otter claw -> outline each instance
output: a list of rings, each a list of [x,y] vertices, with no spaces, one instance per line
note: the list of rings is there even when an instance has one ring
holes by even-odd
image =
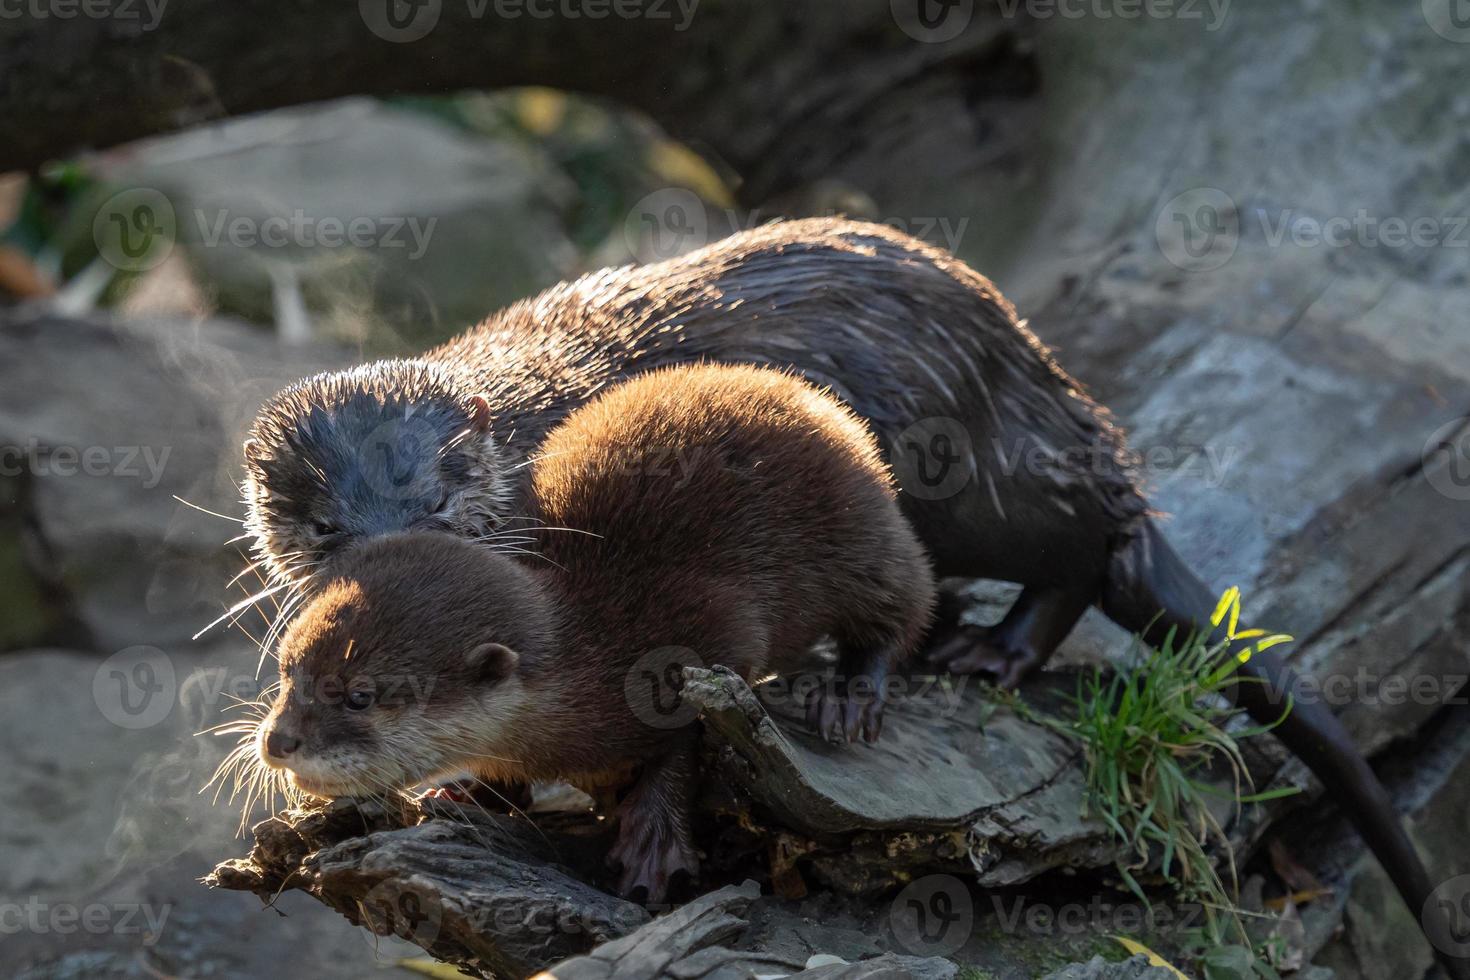
[[[807,723],[829,744],[851,743],[861,739],[871,744],[877,741],[881,733],[883,715],[886,703],[871,680],[863,686],[876,692],[869,697],[859,698],[852,696],[845,681],[839,678],[830,685],[813,693],[807,705]]]
[[[699,864],[697,856],[688,844],[675,838],[663,839],[646,827],[635,827],[625,823],[624,830],[609,855],[609,863],[623,867],[618,891],[624,898],[632,898],[639,890],[643,890],[645,903],[654,904],[664,902],[669,884],[678,873],[684,872],[692,878],[698,873]]]

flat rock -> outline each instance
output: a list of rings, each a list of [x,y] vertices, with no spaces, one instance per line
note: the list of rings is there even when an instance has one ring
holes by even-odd
[[[1058,733],[994,705],[974,679],[913,676],[906,696],[891,704],[879,743],[832,746],[807,730],[790,698],[764,704],[735,674],[719,669],[687,671],[686,696],[698,705],[721,772],[786,829],[839,849],[842,856],[829,863],[830,879],[857,891],[872,891],[899,882],[918,870],[959,869],[975,874],[980,885],[1015,884],[1054,867],[1107,865],[1116,853],[1105,825],[1082,816],[1085,787],[1078,746]],[[866,839],[856,852],[850,845],[854,838]]]

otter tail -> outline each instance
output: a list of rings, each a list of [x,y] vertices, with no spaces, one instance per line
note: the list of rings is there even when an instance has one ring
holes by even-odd
[[[1294,673],[1271,651],[1259,651],[1240,667],[1240,674],[1253,680],[1235,686],[1234,698],[1260,724],[1281,723],[1272,731],[1321,781],[1358,830],[1429,937],[1452,935],[1442,907],[1428,905],[1434,885],[1404,830],[1388,794],[1335,715],[1321,701],[1298,698]],[[1196,628],[1206,628],[1218,599],[1168,544],[1154,521],[1145,521],[1142,531],[1115,549],[1101,603],[1105,612],[1118,623],[1143,635],[1146,641],[1157,643],[1172,626],[1184,634]],[[1470,959],[1453,957],[1436,948],[1437,957],[1453,980],[1470,980]],[[1291,711],[1281,719],[1291,696]]]

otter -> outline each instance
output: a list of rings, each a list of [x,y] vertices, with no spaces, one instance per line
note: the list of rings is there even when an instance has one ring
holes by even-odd
[[[283,686],[256,737],[260,759],[307,793],[324,796],[382,793],[464,770],[495,784],[559,778],[597,789],[638,763],[643,770],[620,806],[618,838],[611,857],[623,867],[621,891],[661,902],[673,874],[698,870],[687,824],[695,787],[696,733],[639,674],[681,664],[725,665],[753,683],[775,666],[795,663],[824,635],[835,638],[839,659],[832,682],[812,685],[808,717],[829,741],[879,738],[889,671],[913,650],[928,623],[935,588],[927,557],[897,505],[894,487],[873,437],[848,408],[803,381],[767,368],[706,366],[671,368],[640,376],[594,399],[551,432],[528,470],[535,516],[551,528],[535,560],[442,531],[377,536],[342,554],[325,570],[321,589],[287,629],[279,653]],[[664,467],[664,456],[686,460],[681,468]]]
[[[1144,499],[1126,442],[1108,414],[1057,362],[991,282],[952,255],[884,226],[833,218],[766,224],[662,263],[594,272],[509,306],[459,337],[417,358],[388,360],[300,381],[264,405],[245,445],[247,526],[260,559],[281,587],[308,594],[324,557],[355,542],[394,531],[442,529],[471,539],[523,526],[527,459],[552,427],[591,395],[654,367],[702,361],[761,364],[793,371],[832,391],[872,425],[900,482],[902,508],[929,551],[937,575],[1009,580],[1024,589],[1000,625],[988,630],[960,627],[938,640],[931,656],[951,672],[988,672],[1008,687],[1044,663],[1091,605],[1147,641],[1158,642],[1170,631],[1207,630],[1216,597],[1171,547]],[[1319,776],[1359,829],[1417,915],[1430,895],[1430,881],[1372,770],[1328,708],[1300,700],[1274,731]],[[1235,697],[1262,723],[1280,720],[1295,681],[1275,652],[1262,651],[1245,663]],[[1006,459],[1042,460],[1045,464],[1011,469]]]

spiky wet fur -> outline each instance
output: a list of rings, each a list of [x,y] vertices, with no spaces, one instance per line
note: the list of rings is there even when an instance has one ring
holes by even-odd
[[[820,637],[832,635],[844,651],[889,667],[914,651],[933,606],[934,584],[924,551],[898,509],[890,476],[870,434],[849,410],[801,380],[766,368],[704,366],[669,369],[634,379],[588,404],[551,433],[531,468],[531,495],[546,532],[536,559],[510,557],[451,534],[381,535],[328,564],[319,592],[287,630],[281,648],[282,686],[254,736],[261,766],[289,770],[294,787],[321,796],[381,793],[466,770],[489,782],[565,779],[598,786],[693,742],[687,723],[662,725],[655,689],[637,672],[652,651],[679,650],[689,664],[725,665],[751,680],[782,664],[796,662]],[[676,830],[648,837],[687,856],[686,816],[676,794],[651,792],[658,825]],[[381,684],[410,682],[407,703],[350,710],[339,693],[355,684]],[[273,759],[263,746],[272,731],[303,741],[290,755]],[[654,463],[666,453],[688,464],[679,470]]]

